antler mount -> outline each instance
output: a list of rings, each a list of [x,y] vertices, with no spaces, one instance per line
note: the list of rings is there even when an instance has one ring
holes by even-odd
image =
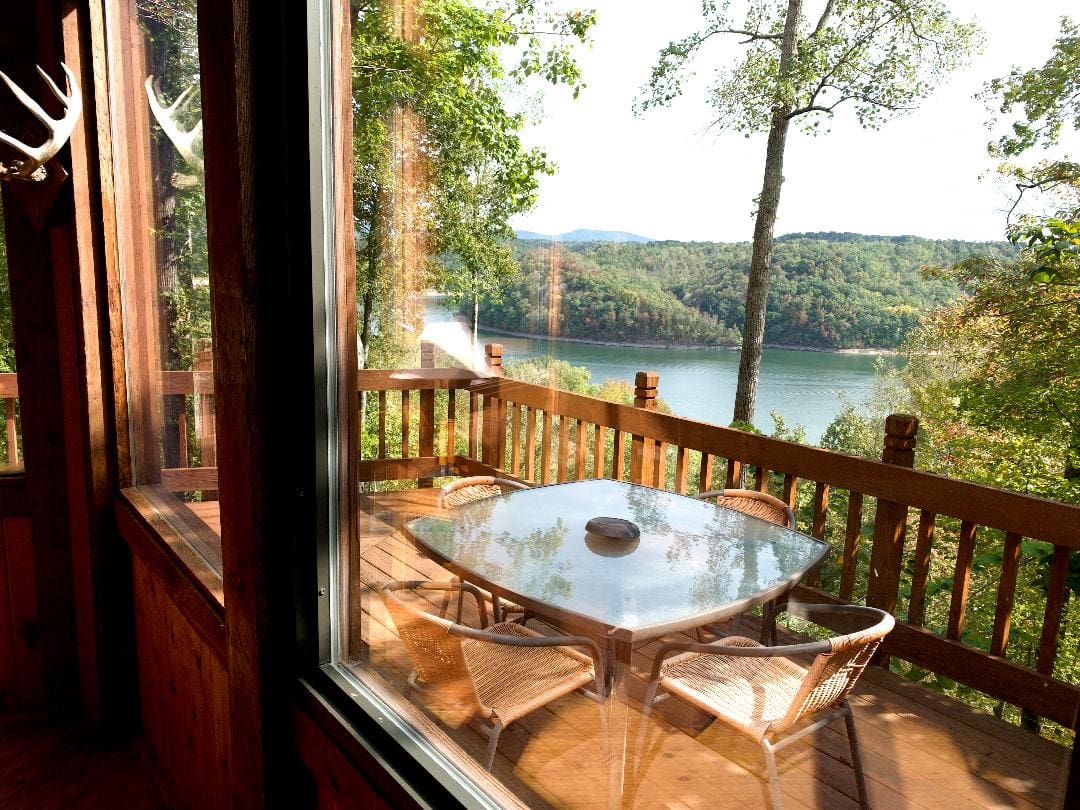
[[[52,93],[66,107],[61,119],[53,119],[24,91],[1,71],[0,78],[23,105],[45,126],[49,134],[44,143],[37,147],[32,147],[0,131],[0,141],[26,156],[26,160],[14,160],[8,166],[0,162],[0,180],[16,180],[26,182],[41,182],[47,178],[45,164],[55,156],[71,137],[82,111],[82,97],[74,74],[66,64],[60,63],[71,89],[70,95],[64,93],[46,72],[38,65],[37,70]]]

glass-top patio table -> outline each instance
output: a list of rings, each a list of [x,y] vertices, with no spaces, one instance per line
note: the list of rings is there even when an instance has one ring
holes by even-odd
[[[429,554],[459,576],[560,625],[604,639],[610,646],[629,645],[726,619],[789,591],[825,554],[828,546],[815,538],[712,503],[625,482],[597,479],[539,487],[473,502],[444,515],[416,518],[406,528]],[[640,527],[640,539],[633,541],[606,540],[586,533],[586,522],[598,515],[626,519]]]
[[[629,717],[625,713],[627,676],[634,646],[662,636],[727,619],[788,592],[826,555],[827,545],[812,537],[718,505],[648,487],[603,478],[538,487],[472,502],[442,515],[419,517],[406,524],[406,530],[428,554],[458,576],[515,603],[568,632],[593,636],[604,650],[611,693],[621,693],[622,701],[609,701],[609,712],[623,707],[622,740],[615,745],[624,753],[613,762],[612,799],[621,794]],[[586,532],[586,522],[600,516],[630,520],[640,529],[640,538],[629,541],[608,540]]]

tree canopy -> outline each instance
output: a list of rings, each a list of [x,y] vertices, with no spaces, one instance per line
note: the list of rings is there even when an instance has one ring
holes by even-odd
[[[553,12],[540,0],[505,0],[484,4],[463,0],[426,0],[417,4],[415,24],[399,24],[400,4],[388,0],[370,0],[360,7],[354,32],[355,219],[360,245],[358,268],[361,340],[369,349],[372,325],[402,320],[390,312],[403,302],[392,294],[391,267],[399,274],[408,261],[424,265],[406,269],[419,274],[413,293],[429,282],[458,298],[496,290],[515,270],[508,219],[534,205],[540,176],[555,171],[543,149],[526,147],[521,138],[527,116],[510,109],[506,96],[512,87],[525,94],[531,77],[578,92],[583,84],[571,44],[585,42],[595,17],[588,11]],[[395,244],[404,228],[421,235],[411,260]],[[393,173],[401,163],[410,165],[410,174]],[[508,65],[506,54],[518,54]]]

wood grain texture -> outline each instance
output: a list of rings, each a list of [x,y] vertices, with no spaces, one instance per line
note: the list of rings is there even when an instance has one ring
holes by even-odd
[[[915,549],[910,599],[908,609],[908,622],[916,626],[923,626],[925,619],[925,602],[927,582],[929,577],[933,538],[936,515],[926,510],[921,510]]]
[[[958,539],[947,631],[947,638],[954,640],[961,640],[968,599],[970,591],[971,570],[975,547],[976,525],[970,522],[962,522]]]
[[[1005,538],[1003,547],[1001,576],[999,580],[994,625],[991,638],[990,654],[1000,656],[1004,654],[1007,647],[1011,623],[1012,610],[1015,598],[1016,585],[1021,549],[1021,536],[1009,532]]]

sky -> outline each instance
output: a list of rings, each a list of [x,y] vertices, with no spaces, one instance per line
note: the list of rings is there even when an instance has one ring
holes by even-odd
[[[515,228],[551,234],[581,228],[627,231],[652,238],[691,241],[748,241],[753,235],[753,198],[760,192],[766,136],[707,130],[711,115],[705,92],[714,66],[736,57],[738,44],[717,43],[697,61],[697,78],[672,106],[635,117],[631,109],[660,48],[700,26],[700,0],[582,0],[581,5],[598,9],[592,47],[579,53],[587,86],[576,101],[563,89],[545,93],[543,118],[526,132],[527,143],[543,147],[560,168],[556,176],[543,179],[537,208],[513,221]],[[1026,0],[1021,9],[1011,0],[944,0],[958,18],[978,21],[985,35],[985,49],[965,68],[954,72],[916,111],[889,121],[879,130],[862,130],[850,113],[838,113],[827,135],[811,136],[792,126],[788,140],[777,232],[838,231],[975,240],[1003,239],[1009,189],[994,174],[995,161],[987,155],[989,109],[975,96],[989,79],[1005,75],[1011,67],[1034,68],[1047,60],[1062,16],[1080,17],[1076,0]]]

